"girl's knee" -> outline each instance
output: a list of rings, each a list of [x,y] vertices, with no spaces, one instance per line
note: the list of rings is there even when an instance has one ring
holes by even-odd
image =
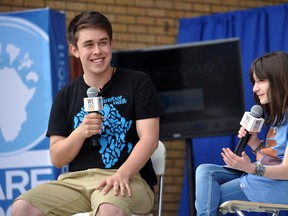
[[[213,164],[202,164],[198,166],[196,170],[196,177],[201,178],[205,177],[215,170],[218,169],[216,168],[220,166],[219,165]]]

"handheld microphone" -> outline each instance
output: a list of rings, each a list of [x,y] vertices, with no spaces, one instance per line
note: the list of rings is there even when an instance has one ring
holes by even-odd
[[[89,113],[93,112],[97,112],[101,110],[103,110],[103,103],[102,98],[100,95],[98,98],[98,90],[94,87],[89,87],[86,93],[88,97],[86,98],[84,98],[84,111],[88,112]],[[99,138],[99,134],[98,134],[91,136],[92,141],[92,145],[95,146],[99,145],[98,138]]]
[[[251,109],[251,112],[245,112],[240,122],[240,125],[245,128],[245,129],[247,133],[245,136],[240,139],[234,152],[236,155],[241,156],[241,155],[244,150],[251,135],[249,132],[260,132],[264,123],[264,119],[261,116],[263,112],[263,111],[262,107],[258,105],[254,105]]]

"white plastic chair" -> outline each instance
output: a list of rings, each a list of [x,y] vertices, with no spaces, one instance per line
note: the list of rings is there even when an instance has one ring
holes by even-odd
[[[249,212],[259,212],[272,213],[272,216],[276,216],[278,215],[280,211],[288,211],[288,205],[284,204],[275,204],[267,203],[255,202],[236,200],[230,200],[232,201],[227,201],[223,203],[219,206],[219,210],[224,214],[229,213],[237,213],[238,216],[244,216],[246,215],[242,212],[244,211]]]
[[[157,216],[162,216],[163,200],[164,179],[165,170],[166,154],[166,149],[164,144],[160,141],[159,141],[157,149],[155,151],[151,157],[152,163],[156,174],[159,178],[159,182],[158,183],[159,187],[158,194],[158,203]],[[82,213],[78,213],[70,215],[72,216],[90,216],[89,212],[84,212]],[[152,214],[148,214],[145,216],[152,216]],[[135,214],[131,215],[134,216],[138,216]]]

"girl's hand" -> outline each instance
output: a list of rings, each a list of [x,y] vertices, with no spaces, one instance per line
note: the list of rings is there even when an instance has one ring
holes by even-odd
[[[223,158],[223,159],[227,166],[235,169],[243,171],[248,173],[252,173],[254,171],[255,167],[255,166],[251,161],[250,159],[245,152],[242,152],[242,156],[240,157],[238,156],[234,153],[228,148],[222,148],[223,152],[221,154]]]
[[[258,137],[258,133],[254,132],[250,132],[246,131],[247,130],[243,127],[241,127],[238,132],[238,138],[240,139],[244,137],[249,133],[251,134],[250,139],[248,141],[247,145],[249,145],[252,149],[256,149],[259,146],[261,142],[259,138]]]

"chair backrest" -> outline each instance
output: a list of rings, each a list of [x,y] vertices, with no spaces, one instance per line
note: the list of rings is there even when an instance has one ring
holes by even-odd
[[[152,162],[154,170],[155,170],[156,175],[164,175],[165,173],[165,167],[166,153],[166,149],[164,145],[160,140],[157,148],[151,157]]]
[[[157,149],[155,151],[151,157],[152,162],[156,175],[160,176],[159,177],[159,181],[158,186],[159,184],[158,199],[158,203],[157,216],[162,216],[163,201],[164,183],[165,166],[166,162],[166,149],[164,144],[159,140]]]

